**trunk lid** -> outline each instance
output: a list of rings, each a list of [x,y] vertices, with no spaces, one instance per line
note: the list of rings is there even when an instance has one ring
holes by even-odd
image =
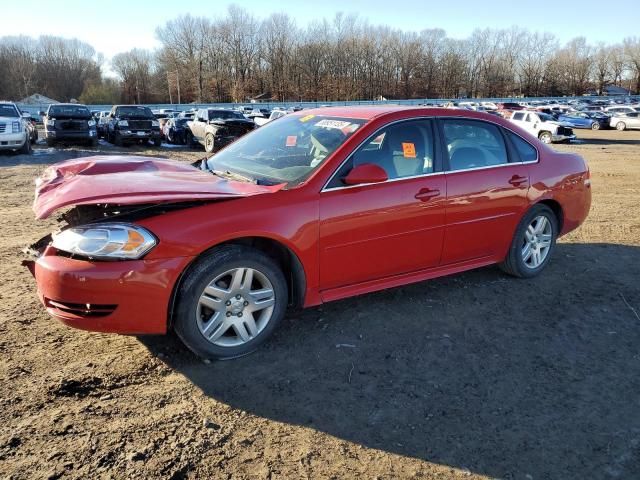
[[[74,205],[101,204],[125,205],[233,198],[275,192],[283,188],[284,184],[269,186],[223,179],[187,164],[169,160],[134,156],[95,156],[61,162],[48,167],[36,181],[35,198],[33,208],[37,219],[46,218],[53,212],[61,208]]]

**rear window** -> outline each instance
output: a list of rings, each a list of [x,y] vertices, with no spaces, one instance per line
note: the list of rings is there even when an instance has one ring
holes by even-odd
[[[48,114],[50,116],[70,116],[84,118],[88,118],[92,116],[88,108],[83,106],[69,105],[53,105],[49,107]]]
[[[512,132],[504,130],[509,138],[516,149],[519,155],[521,161],[525,162],[536,161],[538,156],[535,148],[519,136]]]

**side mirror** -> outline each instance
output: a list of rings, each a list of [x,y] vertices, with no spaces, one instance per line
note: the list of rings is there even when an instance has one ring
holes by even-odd
[[[388,180],[388,176],[385,170],[378,165],[370,163],[365,163],[357,166],[352,169],[342,181],[347,185],[355,185],[371,183],[380,183]]]
[[[47,114],[43,111],[41,111],[37,113],[41,116],[45,116]]]

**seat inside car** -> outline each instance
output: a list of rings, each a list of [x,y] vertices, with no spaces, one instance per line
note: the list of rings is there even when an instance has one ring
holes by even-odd
[[[425,162],[424,138],[419,128],[412,126],[397,126],[388,130],[382,143],[381,148],[372,150],[364,149],[357,151],[353,158],[353,167],[365,163],[373,163],[382,167],[386,172],[389,179],[398,178],[416,175],[423,173]],[[402,144],[412,144],[415,151],[415,157],[407,155]]]
[[[487,160],[484,151],[478,148],[470,147],[460,147],[455,149],[450,158],[450,170],[462,170],[477,167],[484,166],[487,164]]]
[[[391,163],[396,174],[395,177],[403,177],[423,174],[425,159],[424,138],[419,128],[415,126],[410,127],[396,128],[389,130],[389,137],[386,142],[390,155]],[[415,151],[415,156],[408,156],[403,144],[412,144]]]

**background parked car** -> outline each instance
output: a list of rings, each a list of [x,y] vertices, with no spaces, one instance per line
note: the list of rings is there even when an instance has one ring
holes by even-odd
[[[558,121],[569,125],[574,128],[583,128],[595,130],[598,130],[602,128],[609,128],[609,116],[596,113],[598,112],[569,112],[559,116],[557,119]]]
[[[187,116],[180,116],[173,118],[169,118],[167,122],[163,125],[162,130],[164,138],[170,143],[183,145],[187,143],[187,139],[186,132],[189,131],[188,122],[194,119],[194,115],[189,115]]]
[[[148,107],[137,105],[115,105],[111,110],[107,127],[107,140],[110,142],[120,146],[132,143],[136,143],[152,141],[156,147],[161,146],[161,140],[159,122]]]
[[[0,102],[0,151],[9,150],[27,154],[31,152],[31,146],[30,135],[27,123],[29,123],[27,119],[28,114],[23,115],[14,103],[4,102]]]
[[[48,146],[53,146],[58,142],[75,143],[87,143],[93,146],[97,145],[98,139],[97,135],[96,122],[88,108],[84,105],[78,104],[51,104],[44,115],[45,138]]]
[[[286,111],[280,110],[273,110],[269,116],[268,118],[260,117],[255,117],[254,120],[255,124],[259,126],[265,125],[265,124],[282,117],[286,115],[287,113]]]
[[[94,117],[96,120],[96,125],[97,133],[99,138],[106,137],[107,127],[107,123],[108,125],[110,111],[99,111]]]
[[[558,122],[552,117],[543,113],[528,111],[513,112],[509,120],[519,126],[532,135],[540,139],[543,143],[564,142],[575,139],[572,129]]]
[[[204,146],[206,152],[212,153],[232,142],[257,127],[253,121],[247,119],[240,113],[232,110],[214,109],[198,109],[195,119],[188,124],[192,141],[197,142]],[[191,143],[190,138],[187,138],[187,142]]]
[[[611,117],[610,122],[611,127],[615,128],[620,131],[623,131],[627,129],[640,129],[640,112],[634,112],[630,113],[624,113],[615,115]]]

